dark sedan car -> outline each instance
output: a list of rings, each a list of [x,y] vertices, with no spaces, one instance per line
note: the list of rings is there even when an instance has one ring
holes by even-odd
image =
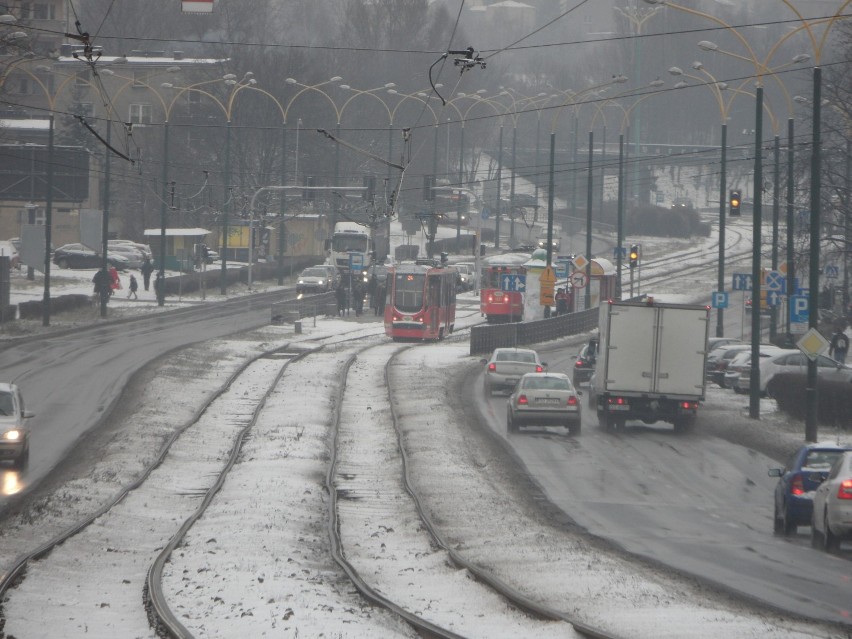
[[[845,450],[852,450],[852,444],[812,443],[799,448],[786,463],[784,468],[772,468],[767,472],[770,476],[779,478],[774,495],[774,533],[784,535],[794,534],[798,525],[811,525],[814,492],[825,479],[833,464]]]
[[[598,340],[593,338],[586,344],[581,349],[577,355],[573,356],[575,360],[573,371],[572,380],[575,387],[579,387],[580,384],[589,382],[594,372],[598,347]]]
[[[76,269],[99,268],[102,264],[102,260],[101,256],[82,244],[76,243],[71,244],[67,244],[55,249],[53,256],[53,262],[60,268]],[[121,255],[108,253],[107,260],[109,264],[119,270],[127,269],[129,261]]]

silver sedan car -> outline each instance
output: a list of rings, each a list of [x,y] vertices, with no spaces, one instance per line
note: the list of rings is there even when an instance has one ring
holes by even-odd
[[[507,404],[507,429],[509,433],[517,432],[521,426],[559,426],[566,427],[572,435],[579,434],[581,429],[581,407],[579,399],[580,392],[576,391],[567,375],[560,373],[526,373],[519,381]]]

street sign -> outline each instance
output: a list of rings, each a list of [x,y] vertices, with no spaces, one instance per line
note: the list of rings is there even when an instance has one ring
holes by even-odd
[[[565,261],[559,261],[554,263],[556,277],[559,279],[567,279],[568,273],[569,262]]]
[[[790,311],[790,324],[809,324],[809,298],[806,296],[800,295],[790,296],[789,313]]]
[[[557,279],[556,274],[554,270],[551,266],[547,266],[542,272],[539,279],[544,284],[548,284],[552,287],[555,283]]]
[[[729,296],[727,292],[713,291],[711,299],[711,304],[713,308],[728,308],[729,304]]]
[[[764,284],[767,291],[782,291],[786,289],[786,278],[778,271],[768,271],[765,276],[765,280]]]
[[[569,279],[573,287],[579,289],[583,288],[587,285],[587,281],[586,272],[577,270],[572,272]]]
[[[824,274],[826,278],[831,279],[835,279],[839,278],[839,274],[840,274],[838,266],[834,264],[830,264],[825,266]]]
[[[829,347],[829,343],[819,332],[816,328],[810,328],[795,345],[811,360],[816,360],[818,356],[826,351]]]
[[[617,247],[613,247],[613,257],[617,259],[619,255],[619,251],[620,253],[622,258],[622,259],[626,258],[627,252],[627,247],[623,246],[619,247],[615,246]],[[620,251],[619,250],[620,247]]]
[[[364,261],[364,253],[349,253],[349,266],[351,271],[357,273],[363,271]]]
[[[516,292],[525,292],[526,276],[517,274],[505,274],[500,276],[501,291]]]
[[[771,307],[775,307],[780,306],[785,296],[777,291],[766,291],[766,304]]]
[[[732,289],[736,291],[752,291],[752,275],[748,273],[733,273]]]
[[[589,262],[583,255],[576,255],[572,260],[573,263],[576,270],[583,270]]]

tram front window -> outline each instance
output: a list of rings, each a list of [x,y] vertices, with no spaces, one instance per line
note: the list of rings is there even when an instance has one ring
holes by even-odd
[[[423,303],[423,294],[425,276],[420,274],[403,274],[396,274],[394,305],[400,312],[407,313],[415,313],[422,309]]]

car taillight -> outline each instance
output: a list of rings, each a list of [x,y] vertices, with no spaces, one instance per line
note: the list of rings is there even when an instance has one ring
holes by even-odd
[[[494,363],[490,363],[488,366],[488,370],[491,372],[495,372],[496,370],[496,364]]]
[[[576,365],[574,366],[579,368],[583,366],[583,364],[582,360],[578,359],[575,364]]]
[[[697,409],[698,404],[695,402],[687,401],[683,401],[680,405],[682,409],[690,410],[691,409]]]
[[[795,496],[801,495],[805,493],[803,482],[801,476],[796,475],[791,482],[790,493]]]
[[[518,405],[528,405],[528,398],[524,395],[520,395],[517,401]]]
[[[544,369],[543,368],[541,365],[537,365],[536,368],[536,372],[539,373],[543,372]]]
[[[837,498],[840,499],[852,500],[852,479],[847,479],[842,481],[838,489]]]
[[[568,397],[567,404],[569,406],[577,406],[579,402],[578,401],[577,397],[572,395]]]

